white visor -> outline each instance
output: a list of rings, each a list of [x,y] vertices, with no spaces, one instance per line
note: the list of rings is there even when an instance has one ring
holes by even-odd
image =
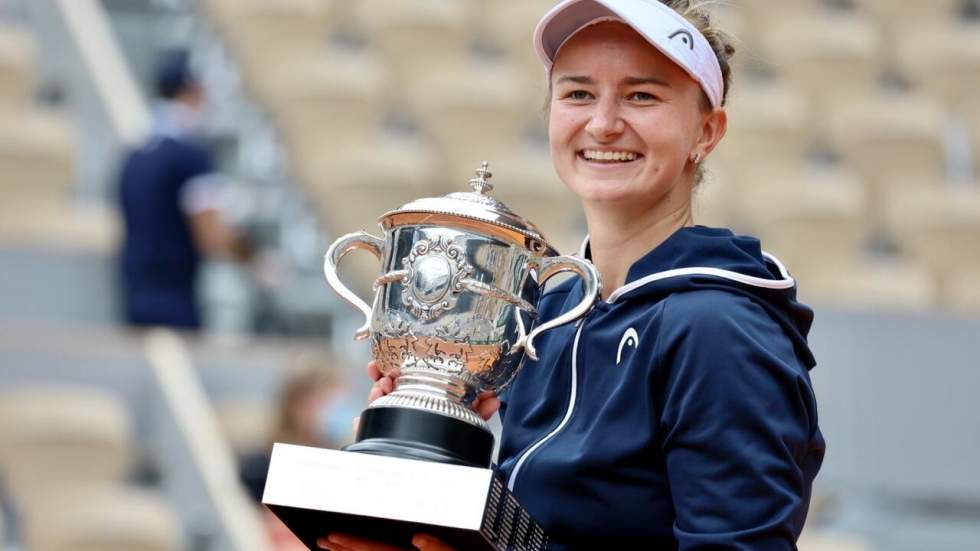
[[[658,0],[564,0],[549,11],[537,25],[534,35],[534,47],[549,73],[557,52],[566,41],[582,29],[603,21],[620,21],[630,26],[650,43],[684,70],[701,86],[714,108],[721,107],[724,91],[722,72],[716,55],[705,37],[681,15]]]

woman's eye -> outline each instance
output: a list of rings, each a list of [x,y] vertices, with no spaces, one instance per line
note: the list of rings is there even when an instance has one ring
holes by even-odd
[[[642,101],[640,102],[654,101],[659,98],[649,93],[645,92],[634,92],[629,95],[629,99],[633,101]]]
[[[569,99],[576,100],[584,100],[589,99],[593,96],[589,92],[582,90],[575,90],[570,92],[565,96]]]

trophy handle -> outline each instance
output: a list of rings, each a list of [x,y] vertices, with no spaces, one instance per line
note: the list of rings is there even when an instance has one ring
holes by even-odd
[[[369,336],[372,313],[371,307],[342,283],[337,275],[337,267],[340,260],[348,253],[356,249],[366,250],[382,261],[384,243],[382,239],[362,231],[348,234],[337,239],[327,250],[324,261],[324,272],[327,282],[338,295],[365,315],[365,323],[355,332],[354,339],[363,340]]]
[[[571,272],[582,278],[585,284],[585,296],[579,304],[567,312],[534,328],[528,335],[525,343],[526,353],[533,361],[538,359],[533,342],[536,337],[546,331],[574,321],[582,317],[590,310],[597,299],[601,290],[601,282],[600,277],[595,267],[591,262],[572,256],[545,257],[540,265],[539,285],[543,285],[546,280],[559,273],[566,272]]]

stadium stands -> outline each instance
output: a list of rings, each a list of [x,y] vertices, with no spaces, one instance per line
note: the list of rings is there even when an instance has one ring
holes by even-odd
[[[399,92],[408,83],[431,72],[451,73],[462,66],[469,44],[472,39],[470,28],[473,19],[475,0],[360,0],[351,4],[355,24],[361,30],[371,47],[375,48],[384,58],[394,78],[392,84]]]
[[[40,106],[34,100],[36,49],[33,36],[26,28],[0,24],[0,115],[5,123],[0,127],[0,192],[4,196],[0,206],[0,242],[65,246],[102,250],[108,249],[116,232],[114,218],[103,208],[79,208],[74,201],[74,191],[76,139],[71,123],[62,112]]]
[[[139,489],[123,487],[94,487],[81,489],[64,490],[44,501],[43,509],[28,509],[24,530],[26,549],[36,550],[73,549],[81,551],[178,551],[185,549],[179,520],[165,500],[157,494]]]
[[[976,91],[980,85],[980,21],[949,21],[944,25],[931,28],[918,25],[903,33],[896,47],[896,53],[900,70],[909,81],[948,106],[952,110],[965,113],[968,108],[977,108]]]
[[[16,28],[0,28],[0,108],[5,112],[14,111],[19,107],[23,97],[27,97],[32,93],[33,79],[34,44],[29,32]]]
[[[889,226],[903,252],[930,271],[938,293],[946,306],[961,309],[975,302],[976,286],[968,283],[980,279],[980,237],[980,190],[974,185],[950,186],[938,186],[933,189],[909,189],[889,196],[887,207]]]
[[[0,468],[6,475],[8,489],[16,498],[25,499],[52,487],[61,489],[96,482],[108,484],[121,481],[127,473],[131,458],[130,428],[126,410],[112,395],[98,390],[73,387],[23,387],[4,391],[0,403],[0,425],[5,445],[0,452]]]
[[[13,386],[0,389],[0,438],[5,443],[0,449],[0,469],[7,491],[19,513],[26,549],[39,550],[69,548],[93,550],[169,551],[181,548],[181,526],[167,501],[155,492],[128,486],[125,481],[134,463],[131,420],[126,406],[113,393],[94,387],[50,383],[46,385]]]
[[[838,155],[865,181],[868,188],[868,201],[865,215],[876,227],[881,216],[880,207],[890,194],[907,187],[931,187],[943,181],[946,169],[945,132],[946,117],[941,105],[927,97],[904,93],[891,93],[872,96],[841,107],[834,115],[830,123],[833,147]]]
[[[780,2],[746,0],[718,5],[718,16],[737,37],[736,77],[729,108],[729,132],[714,160],[704,208],[711,211],[710,219],[731,221],[739,230],[760,232],[776,249],[808,251],[790,264],[796,272],[841,264],[867,271],[874,303],[893,297],[901,307],[929,307],[932,294],[920,284],[934,266],[918,255],[874,258],[867,248],[877,242],[902,240],[883,219],[885,205],[894,203],[893,192],[906,188],[941,189],[949,171],[949,120],[962,120],[980,160],[980,108],[974,94],[980,83],[980,32],[958,1],[896,3],[883,0],[796,0]],[[501,177],[500,197],[512,199],[515,210],[538,222],[555,241],[577,244],[581,217],[529,138],[543,133],[540,112],[546,86],[528,39],[534,23],[553,2],[368,0],[324,3],[285,43],[235,48],[300,53],[299,61],[285,66],[274,61],[249,84],[278,117],[298,175],[328,226],[338,232],[368,227],[383,209],[415,196],[462,188],[477,162],[488,159]],[[273,8],[268,0],[252,0],[242,5],[212,0],[207,13],[229,34],[243,17],[257,28],[263,26],[265,9],[278,13],[257,36],[282,34],[279,18],[312,9],[298,0]],[[394,139],[383,127],[393,118],[420,130],[420,136]],[[812,276],[816,295],[844,292],[826,276]],[[534,193],[507,189],[512,181],[543,183]],[[367,49],[326,48],[330,35]],[[888,291],[890,274],[910,290],[905,294]],[[816,170],[822,185],[805,181]],[[851,174],[838,181],[827,174]],[[364,142],[369,153],[354,152]]]
[[[717,152],[718,169],[730,176],[730,185],[740,190],[749,190],[765,183],[769,183],[776,177],[789,178],[799,173],[804,167],[807,154],[814,139],[808,124],[808,101],[794,86],[777,80],[741,82],[731,93],[729,112],[728,136],[719,144]]]
[[[834,171],[816,173],[802,173],[793,179],[776,181],[769,185],[760,185],[753,190],[742,192],[736,199],[741,223],[751,226],[769,251],[779,257],[792,272],[798,274],[805,286],[807,274],[851,272],[861,257],[865,232],[864,206],[865,200],[863,185],[858,178]]]

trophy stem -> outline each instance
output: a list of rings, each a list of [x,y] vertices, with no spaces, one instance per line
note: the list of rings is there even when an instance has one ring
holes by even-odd
[[[494,439],[490,431],[452,417],[426,410],[400,407],[370,407],[361,414],[356,442],[343,449],[349,451],[485,468],[491,465]]]
[[[469,384],[459,376],[428,367],[420,362],[411,367],[403,367],[395,380],[393,392],[374,401],[368,408],[385,407],[408,408],[422,410],[449,416],[489,432],[489,425],[471,406],[476,394],[474,389],[475,383]]]

